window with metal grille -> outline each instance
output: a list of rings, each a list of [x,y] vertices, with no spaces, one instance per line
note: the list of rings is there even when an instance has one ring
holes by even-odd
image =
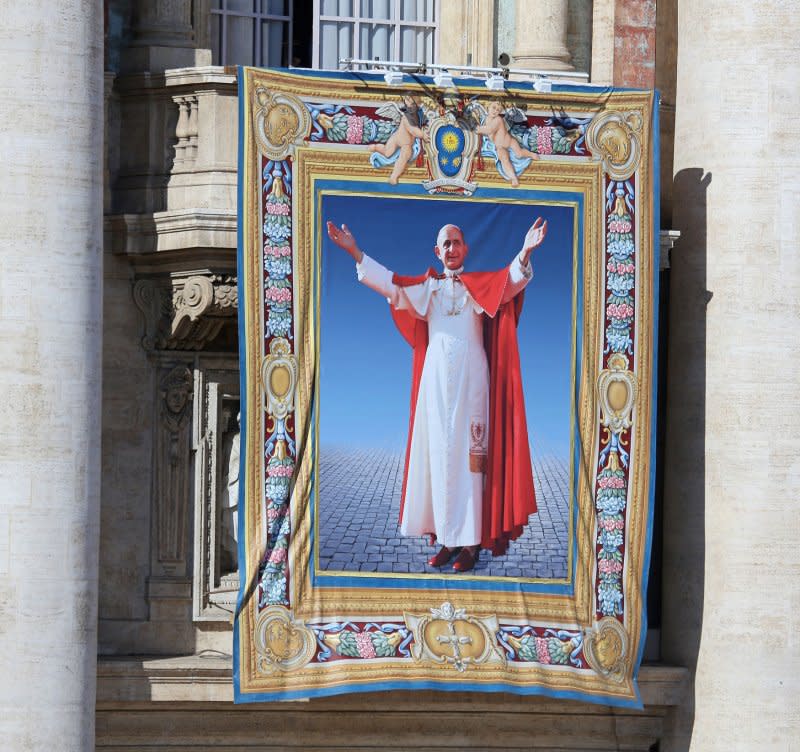
[[[218,65],[234,65],[239,64],[266,67],[288,66],[291,61],[289,57],[291,46],[293,0],[211,0],[209,11],[209,39],[214,63]]]
[[[438,39],[439,0],[314,0],[314,16],[313,65],[318,68],[337,69],[339,60],[345,58],[391,60],[409,62],[436,63]]]

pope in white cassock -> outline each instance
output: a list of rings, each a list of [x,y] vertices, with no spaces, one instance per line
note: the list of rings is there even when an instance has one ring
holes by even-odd
[[[401,512],[401,534],[409,536],[432,535],[442,547],[428,562],[440,568],[456,556],[453,569],[464,572],[473,568],[481,546],[497,554],[506,552],[508,541],[520,536],[529,516],[536,510],[516,333],[524,289],[532,275],[530,255],[543,242],[548,224],[538,218],[525,236],[523,247],[507,268],[494,272],[464,272],[463,265],[469,249],[460,228],[447,224],[439,231],[434,252],[443,264],[443,275],[431,270],[419,277],[399,277],[362,252],[349,228],[326,223],[330,239],[354,258],[358,280],[388,299],[397,328],[413,348],[412,404]]]

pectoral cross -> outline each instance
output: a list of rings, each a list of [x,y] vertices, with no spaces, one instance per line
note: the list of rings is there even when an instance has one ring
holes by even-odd
[[[453,276],[448,276],[445,281],[445,287],[449,287],[449,301],[450,305],[449,310],[444,311],[447,316],[455,316],[460,314],[464,307],[467,301],[467,296],[466,289],[459,300],[456,299],[456,283],[459,278],[455,275]]]

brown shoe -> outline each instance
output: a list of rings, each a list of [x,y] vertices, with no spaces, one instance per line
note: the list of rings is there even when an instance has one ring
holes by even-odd
[[[465,572],[473,569],[478,558],[480,549],[479,546],[470,546],[468,547],[463,547],[460,552],[453,565],[453,570],[460,572]]]
[[[433,567],[441,567],[447,564],[459,550],[459,548],[451,549],[443,545],[438,552],[428,560],[428,564]]]

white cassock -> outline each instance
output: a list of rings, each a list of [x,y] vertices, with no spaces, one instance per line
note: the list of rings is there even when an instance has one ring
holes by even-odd
[[[470,456],[486,455],[488,442],[489,372],[483,341],[483,310],[473,299],[457,276],[463,269],[452,271],[445,268],[444,279],[428,278],[420,284],[402,287],[392,283],[393,273],[365,254],[356,268],[359,281],[384,296],[393,307],[406,310],[428,323],[428,344],[419,389],[408,461],[405,504],[401,521],[401,535],[419,536],[434,532],[440,545],[451,547],[476,545],[480,543],[484,473],[470,470]],[[502,302],[508,302],[525,287],[532,275],[530,264],[523,268],[518,255],[511,264],[508,284]]]

